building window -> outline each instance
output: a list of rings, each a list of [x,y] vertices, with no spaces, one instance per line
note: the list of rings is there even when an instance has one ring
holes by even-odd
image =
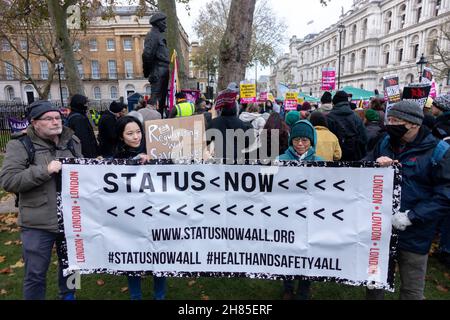
[[[67,87],[63,87],[61,88],[63,101],[67,101],[68,100],[69,92],[68,94],[68,89]]]
[[[356,23],[354,26],[353,24],[352,31],[352,43],[353,45],[356,41],[357,28]]]
[[[114,100],[118,99],[118,91],[117,87],[113,86],[111,87],[110,88],[110,97],[113,101]]]
[[[422,9],[420,6],[417,10],[417,18],[416,22],[419,23],[421,18],[422,13]]]
[[[448,70],[447,79],[447,85],[450,85],[450,69]]]
[[[439,15],[441,6],[441,0],[436,0],[436,3],[434,11],[434,15],[437,16]]]
[[[366,50],[363,50],[361,54],[361,66],[364,71],[366,64]]]
[[[398,62],[402,62],[403,60],[403,49],[401,49],[403,48],[399,49],[398,54]]]
[[[96,51],[98,50],[97,45],[97,40],[95,39],[90,39],[89,41],[89,45],[90,51]]]
[[[93,95],[95,100],[101,100],[101,91],[99,87],[94,87],[93,90]]]
[[[406,21],[406,6],[404,3],[400,8],[400,29],[404,28]]]
[[[10,86],[7,86],[5,89],[6,99],[9,101],[13,101],[15,99],[15,95],[14,88]]]
[[[14,70],[13,65],[9,62],[5,62],[5,68],[6,80],[13,80],[14,78]]]
[[[355,70],[355,67],[356,57],[355,53],[352,53],[350,59],[350,71],[352,74]]]
[[[28,78],[32,74],[32,70],[30,61],[26,60],[25,62],[24,60],[23,69],[24,73]]]
[[[42,80],[47,80],[49,75],[48,64],[48,62],[46,61],[40,61],[40,71],[41,71],[40,75]]]
[[[126,96],[128,97],[136,92],[135,89],[134,85],[129,84],[129,86],[128,84],[125,88],[126,92]]]
[[[108,71],[109,79],[117,79],[117,65],[115,60],[108,60]]]
[[[363,22],[362,35],[362,39],[366,39],[367,35],[368,21],[368,19],[365,19]]]
[[[84,79],[84,70],[82,62],[80,60],[76,61],[76,62],[78,73],[80,77],[80,79]]]
[[[20,48],[22,51],[26,51],[28,47],[28,45],[27,40],[20,40]]]
[[[91,63],[91,75],[92,79],[100,79],[100,70],[99,61],[95,60],[92,60]]]
[[[72,49],[73,47],[73,52],[77,52],[81,50],[81,44],[79,40],[75,40],[73,43]]]
[[[133,62],[130,60],[126,60],[125,63],[125,75],[126,79],[132,79],[134,75],[133,72]]]
[[[418,58],[419,54],[419,44],[415,44],[417,45],[414,45],[413,50],[413,58],[416,59]]]
[[[10,43],[6,40],[8,39],[3,38],[2,41],[2,51],[11,51],[11,48]]]
[[[123,41],[124,50],[127,51],[131,51],[132,49],[132,39],[130,38],[125,38]]]
[[[113,39],[107,39],[107,51],[115,51],[115,40]]]
[[[388,65],[390,61],[389,62],[390,57],[390,53],[388,52],[386,52],[385,55],[385,64]]]
[[[60,74],[60,78],[63,80],[65,80],[65,72],[64,67],[61,63]]]
[[[390,10],[386,15],[386,33],[389,33],[391,31],[392,27],[392,13]]]

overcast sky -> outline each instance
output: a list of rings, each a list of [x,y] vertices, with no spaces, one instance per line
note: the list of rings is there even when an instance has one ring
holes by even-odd
[[[321,5],[319,0],[269,0],[275,15],[284,19],[288,28],[286,35],[286,41],[284,45],[284,51],[287,52],[289,39],[295,34],[299,39],[313,32],[319,32],[338,21],[343,6],[345,12],[351,8],[353,0],[332,0],[325,8]],[[194,22],[197,18],[200,10],[209,0],[190,0],[190,15],[188,15],[184,5],[178,5],[177,13],[180,21],[189,36],[191,42],[198,39],[192,28]],[[259,74],[269,74],[270,70],[268,68],[258,71]],[[310,21],[314,21],[313,23],[308,25]]]

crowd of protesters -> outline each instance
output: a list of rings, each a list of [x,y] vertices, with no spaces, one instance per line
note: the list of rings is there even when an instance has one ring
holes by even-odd
[[[393,217],[393,227],[399,231],[399,252],[398,261],[401,281],[400,296],[404,299],[423,299],[428,255],[433,240],[440,233],[439,259],[450,269],[450,151],[448,145],[450,134],[450,95],[439,96],[424,110],[415,102],[401,101],[387,110],[384,98],[377,96],[370,101],[369,108],[363,112],[363,119],[355,111],[348,93],[338,90],[333,96],[329,91],[324,93],[318,106],[307,102],[298,105],[297,110],[287,110],[279,100],[243,105],[237,100],[215,109],[213,103],[202,97],[194,102],[188,101],[183,93],[177,94],[177,102],[169,117],[176,118],[204,115],[206,130],[215,130],[222,135],[222,144],[216,144],[218,135],[207,135],[209,154],[216,159],[230,160],[321,161],[373,161],[384,167],[400,162],[403,168],[402,191],[400,212]],[[29,137],[37,152],[31,164],[23,139],[19,136],[8,144],[0,176],[0,185],[5,191],[19,193],[19,219],[25,264],[24,295],[25,299],[44,299],[47,273],[53,245],[59,246],[60,238],[58,233],[56,207],[57,175],[61,170],[61,163],[55,159],[59,157],[75,157],[115,159],[138,159],[144,164],[149,160],[145,146],[144,125],[146,121],[161,120],[158,101],[141,99],[133,112],[126,114],[127,105],[114,101],[102,115],[95,130],[87,117],[87,97],[75,94],[70,101],[70,112],[66,118],[47,101],[37,101],[30,106],[29,116],[31,125],[22,135]],[[294,281],[285,281],[283,298],[288,299],[308,299],[311,285],[310,281],[301,281],[296,293]],[[141,277],[128,277],[131,299],[142,299]],[[164,299],[166,283],[165,278],[154,277],[155,299]],[[252,132],[242,145],[227,137],[227,130]],[[68,289],[60,272],[59,286],[62,299],[74,299],[74,292]],[[383,299],[383,292],[379,290],[367,290],[368,299]],[[231,83],[227,90],[238,91],[237,84]],[[214,149],[215,144],[223,147]],[[46,190],[44,197],[41,190]]]

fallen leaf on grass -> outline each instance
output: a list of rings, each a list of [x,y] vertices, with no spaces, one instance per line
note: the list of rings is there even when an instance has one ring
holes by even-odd
[[[13,241],[8,241],[4,243],[5,246],[9,246],[12,245]]]
[[[446,272],[445,271],[444,275],[446,278],[450,280],[450,274]]]
[[[10,228],[9,231],[9,233],[16,233],[20,231],[20,229],[18,228]]]
[[[12,269],[10,267],[6,267],[8,268],[0,269],[0,274],[8,274],[12,272]]]
[[[128,287],[123,287],[120,289],[121,293],[129,292],[128,291]]]
[[[0,263],[2,263],[6,260],[6,256],[0,256]]]
[[[3,289],[0,290],[0,295],[4,295],[8,294],[7,290]]]
[[[104,286],[105,282],[101,279],[100,279],[96,281],[96,284],[99,286]]]
[[[200,299],[203,300],[209,300],[210,299],[209,296],[205,295],[202,295]]]
[[[437,287],[436,285],[436,289],[441,292],[447,293],[449,290],[449,289],[441,285],[438,285]]]
[[[16,262],[16,264],[10,266],[11,269],[22,268],[24,267],[24,263],[22,259],[20,259],[20,260]]]
[[[188,282],[188,287],[192,287],[196,282],[195,280],[192,280]]]

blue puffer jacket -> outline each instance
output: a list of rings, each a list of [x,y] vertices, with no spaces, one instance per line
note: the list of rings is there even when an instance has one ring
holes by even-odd
[[[450,148],[437,163],[433,163],[435,159],[435,150],[440,141],[432,135],[428,128],[422,127],[415,141],[409,144],[398,154],[394,152],[391,146],[389,135],[379,142],[372,154],[368,155],[365,160],[376,161],[379,157],[386,156],[395,160],[399,160],[402,165],[402,172],[401,211],[410,210],[408,216],[412,223],[407,229],[399,234],[399,249],[419,254],[428,254],[436,231],[436,226],[443,217],[450,215]]]
[[[315,129],[310,122],[305,120],[297,121],[295,125],[299,123],[304,123],[310,126],[312,129],[314,133],[314,141],[311,141],[311,146],[307,152],[307,153],[306,157],[301,160],[304,161],[323,161],[325,160],[320,157],[315,155],[315,148],[317,141],[317,133]],[[300,161],[300,156],[295,150],[293,147],[292,141],[292,137],[290,137],[289,140],[289,147],[284,154],[279,156],[277,160],[288,161]]]

